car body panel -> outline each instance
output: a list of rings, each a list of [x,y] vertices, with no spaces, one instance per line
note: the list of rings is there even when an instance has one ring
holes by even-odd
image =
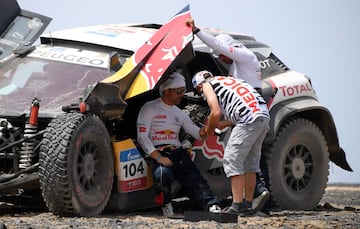
[[[308,78],[302,74],[294,71],[287,71],[287,72],[268,78],[263,81],[263,88],[266,88],[267,85],[271,85],[272,91],[273,93],[271,97],[267,102],[269,110],[271,110],[273,106],[280,103],[284,101],[295,99],[299,97],[312,97],[317,99],[315,92]]]
[[[125,99],[127,99],[147,91],[153,89],[162,76],[175,59],[192,40],[192,33],[191,28],[185,25],[184,21],[190,17],[189,5],[187,6],[173,17],[170,21],[165,24],[143,45],[131,56],[120,70],[112,76],[104,80],[105,83],[115,83],[123,78],[131,75],[135,75],[134,81],[126,93]],[[131,73],[135,70],[135,74]]]

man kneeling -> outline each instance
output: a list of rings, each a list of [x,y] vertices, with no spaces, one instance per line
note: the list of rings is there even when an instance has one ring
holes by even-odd
[[[172,197],[170,187],[171,183],[176,180],[181,184],[185,192],[192,201],[201,209],[215,213],[220,213],[221,211],[217,197],[213,194],[206,180],[201,176],[200,172],[191,159],[187,150],[182,148],[179,138],[180,129],[182,128],[196,139],[206,138],[204,128],[200,128],[194,124],[188,115],[175,105],[179,104],[186,90],[184,77],[179,73],[173,72],[165,82],[160,85],[159,90],[161,97],[144,104],[139,113],[137,121],[137,138],[138,142],[142,148],[154,161],[152,168],[157,195],[159,202],[158,204],[162,205],[163,212],[165,216],[170,216],[174,214],[171,202]]]

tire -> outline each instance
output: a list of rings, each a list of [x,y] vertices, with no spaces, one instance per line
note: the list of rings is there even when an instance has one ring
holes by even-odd
[[[39,169],[40,183],[43,197],[49,210],[57,215],[66,216],[95,216],[101,213],[105,207],[109,199],[113,185],[114,167],[112,149],[109,135],[101,120],[93,115],[86,115],[78,113],[67,113],[51,121],[41,142],[39,160]]]
[[[326,142],[323,134],[319,128],[312,122],[308,120],[300,118],[296,118],[288,121],[282,125],[275,139],[273,146],[267,154],[267,163],[269,174],[269,186],[274,203],[282,209],[295,210],[310,210],[315,208],[321,199],[326,187],[329,171],[329,156]]]

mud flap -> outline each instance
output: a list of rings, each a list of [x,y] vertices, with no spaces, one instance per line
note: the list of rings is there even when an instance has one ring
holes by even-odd
[[[349,164],[348,163],[346,159],[346,156],[344,150],[340,147],[339,151],[337,152],[330,152],[330,157],[329,155],[330,160],[338,166],[345,170],[352,172],[353,171]]]
[[[201,221],[215,221],[221,223],[238,223],[238,216],[237,214],[219,213],[213,213],[202,211],[185,211],[184,214],[184,221],[196,222]]]
[[[84,95],[83,100],[88,106],[87,111],[95,114],[99,116],[103,119],[107,119],[117,117],[121,117],[125,111],[127,104],[119,95],[119,90],[118,86],[110,84],[98,82],[95,86],[90,86],[84,91]]]

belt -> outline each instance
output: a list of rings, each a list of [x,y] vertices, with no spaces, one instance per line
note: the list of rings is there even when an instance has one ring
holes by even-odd
[[[159,145],[154,147],[156,148],[156,149],[160,151],[170,151],[178,149],[180,147],[177,147],[173,145]]]

